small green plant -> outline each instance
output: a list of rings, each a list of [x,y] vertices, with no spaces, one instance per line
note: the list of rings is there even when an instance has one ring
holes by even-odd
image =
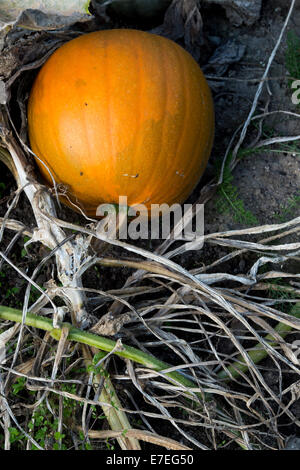
[[[6,276],[4,272],[2,271],[0,271],[0,286],[1,288],[3,284],[2,283],[1,278],[3,280]]]
[[[287,42],[286,63],[286,67],[288,71],[292,78],[291,81],[292,83],[292,79],[300,79],[300,37],[293,31],[289,31],[287,35]]]
[[[30,302],[34,303],[40,296],[41,294],[40,290],[38,290],[35,286],[31,286],[31,289],[29,298]],[[42,290],[46,290],[42,287],[41,288]]]
[[[32,436],[39,445],[44,448],[47,448],[47,443],[51,442],[51,447],[55,450],[67,450],[71,441],[67,431],[68,431],[68,426],[74,415],[75,415],[77,404],[73,399],[67,397],[63,397],[63,412],[64,432],[58,432],[58,418],[53,415],[45,404],[41,403],[36,409],[32,418],[27,424]],[[76,384],[62,384],[61,389],[70,393],[75,394],[76,392]],[[57,417],[58,412],[58,405],[57,396],[53,397],[49,396],[49,400],[51,403],[51,407],[54,411]],[[33,444],[32,449],[36,451],[36,447]]]
[[[90,443],[86,442],[84,434],[81,430],[79,433],[79,437],[82,442],[81,446],[81,450],[92,450],[92,447]]]
[[[27,256],[27,252],[25,248],[24,247],[21,251],[21,257],[23,258]],[[30,237],[26,236],[24,236],[23,241],[25,246],[25,242],[26,244],[30,239]]]
[[[232,184],[233,176],[232,171],[230,165],[232,158],[232,154],[230,154],[227,159],[224,169],[223,176],[223,180],[218,189],[217,193],[216,208],[219,213],[231,213],[235,221],[242,224],[249,225],[257,225],[258,221],[252,212],[246,209],[242,200],[239,196],[237,187]],[[255,149],[248,150],[239,152],[238,158],[241,159],[247,154],[251,153],[255,153]]]
[[[239,196],[237,187],[232,184],[233,176],[231,168],[232,154],[229,154],[224,169],[223,180],[218,189],[217,194],[216,207],[219,213],[231,213],[236,222],[248,225],[257,225],[258,221],[254,214],[245,208],[244,203]],[[300,191],[297,194],[286,201],[286,203],[282,204],[276,217],[279,222],[284,222],[292,218],[295,211],[300,205]],[[273,145],[274,148],[267,147],[267,152],[279,152],[296,156],[300,155],[300,148],[298,142],[279,142]],[[246,156],[253,155],[259,151],[264,151],[264,146],[258,149],[254,148],[240,150],[236,158],[240,160]],[[268,127],[264,124],[262,131],[262,138],[269,139],[276,136],[274,129]],[[217,170],[220,171],[221,162],[217,162]],[[257,128],[257,124],[253,122],[253,127]]]
[[[115,447],[112,443],[111,445],[107,439],[106,441],[106,446],[107,450],[111,450],[111,451],[115,450]]]
[[[70,418],[74,413],[76,409],[77,405],[76,401],[70,398],[64,396],[63,401],[63,416],[66,418]],[[76,384],[62,384],[61,388],[63,392],[64,391],[74,394],[76,394]]]
[[[17,442],[20,441],[24,440],[25,438],[24,434],[20,432],[17,428],[13,427],[11,427],[9,428],[10,438],[10,443],[12,444]]]
[[[16,286],[8,287],[7,288],[8,283],[8,279],[9,277],[5,271],[0,271],[0,285],[2,298],[9,301],[9,303],[11,302],[17,306],[21,306],[22,304],[19,299],[18,297],[19,291],[20,293],[21,288]]]
[[[225,440],[222,440],[218,445],[218,446],[216,447],[221,448],[223,447],[227,444],[229,443]]]
[[[8,288],[5,294],[4,298],[7,299],[13,299],[15,300],[17,295],[20,291],[20,288],[15,286],[14,287]],[[17,301],[17,305],[20,305],[20,303],[21,302]]]
[[[2,198],[4,190],[6,189],[6,187],[5,183],[1,182],[0,183],[0,198]]]
[[[35,411],[33,417],[29,423],[28,422],[28,427],[31,432],[33,437],[36,441],[41,447],[45,448],[48,436],[50,435],[54,436],[54,434],[57,430],[58,420],[53,418],[46,406],[44,404],[40,404]],[[37,451],[37,448],[33,445],[32,449]]]
[[[100,365],[98,365],[99,362],[103,357],[102,353],[97,353],[99,354],[95,354],[92,360],[92,363],[87,366],[87,372],[97,374],[99,374],[106,378],[109,378],[109,374],[105,368],[104,368]]]
[[[100,279],[101,277],[101,275],[100,270],[98,266],[94,266],[94,269],[96,273],[97,278]]]
[[[279,278],[275,278],[277,279],[272,279],[268,281],[269,287],[268,292],[270,297],[278,301],[277,308],[285,313],[289,313],[292,308],[292,303],[279,302],[281,301],[295,299],[297,298],[297,295],[293,293],[290,289],[290,285],[285,283],[283,279]]]
[[[19,377],[16,381],[12,386],[12,392],[14,395],[18,395],[25,387],[26,378],[24,377]]]
[[[300,208],[300,191],[298,191],[298,193],[294,196],[288,199],[285,204],[280,205],[279,213],[275,215],[275,218],[280,222],[285,222],[291,219],[296,216],[295,215],[296,210]]]
[[[55,432],[54,434],[54,438],[56,442],[53,443],[53,450],[67,450],[67,447],[61,442],[66,436],[66,435],[59,432]]]
[[[298,106],[298,110],[300,105],[299,98],[299,86],[298,81],[300,78],[300,37],[294,31],[290,31],[287,36],[287,42],[286,63],[286,67],[289,73],[290,77],[288,82],[290,87],[294,90],[296,86],[295,95],[293,92],[292,102]]]

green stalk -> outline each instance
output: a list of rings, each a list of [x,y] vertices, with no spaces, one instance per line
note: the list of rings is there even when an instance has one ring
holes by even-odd
[[[110,352],[115,348],[116,342],[108,338],[96,335],[79,329],[74,327],[69,323],[59,323],[60,328],[67,326],[69,330],[68,340],[74,341],[94,347],[100,350]],[[117,350],[113,353],[121,357],[129,359],[155,371],[161,371],[170,367],[170,365],[158,359],[151,355],[130,346],[122,345],[122,350]],[[28,312],[24,323],[29,326],[51,332],[52,337],[59,341],[61,334],[61,330],[53,328],[52,320],[47,318],[36,315]],[[21,323],[22,319],[22,312],[19,310],[4,306],[0,306],[0,318]],[[194,388],[195,384],[190,380],[177,371],[174,371],[165,373],[165,376],[181,384],[186,387]]]
[[[103,373],[93,373],[93,384],[97,389],[103,378],[103,386],[99,397],[99,401],[102,402],[102,408],[112,431],[124,431],[131,429],[126,413],[122,410],[122,406],[118,398],[117,394],[107,372],[103,368]],[[141,450],[139,442],[136,438],[129,438],[122,435],[117,440],[122,450]],[[102,351],[98,352],[98,350],[92,349],[82,346],[82,350],[85,361],[85,365],[88,366],[92,365],[92,354],[97,354],[97,356],[101,355],[101,358],[105,357],[106,353]],[[105,403],[109,405],[104,405]]]
[[[103,351],[110,352],[115,348],[116,344],[114,340],[87,332],[74,327],[68,323],[60,323],[59,326],[68,326],[69,330],[68,340],[77,342],[91,346]],[[151,355],[132,347],[122,344],[122,350],[115,350],[114,354],[129,359],[155,371],[163,371],[171,366]],[[26,317],[25,324],[36,328],[51,332],[51,336],[57,340],[60,340],[61,330],[53,328],[52,320],[32,313],[27,313]],[[218,373],[219,378],[228,380],[238,377],[241,372],[246,373],[249,367],[245,362],[243,357],[239,355],[236,361],[227,368],[228,372],[223,370]],[[22,311],[4,306],[0,306],[0,318],[7,320],[18,322],[22,322]],[[168,378],[179,383],[185,387],[194,388],[195,384],[190,380],[177,371],[174,371],[163,374]],[[257,345],[247,353],[255,364],[267,357],[267,351],[261,348],[261,345]],[[292,330],[291,326],[281,322],[275,327],[275,331],[283,338]],[[298,303],[291,309],[291,315],[300,319],[300,303]],[[276,339],[269,333],[264,339],[273,347],[277,345]]]
[[[77,329],[68,323],[59,323],[60,328],[67,326],[69,330],[68,340],[74,341],[94,347],[102,351],[110,352],[115,348],[116,342],[107,338]],[[169,364],[159,360],[153,356],[130,346],[122,345],[122,350],[115,350],[114,354],[124,358],[127,358],[156,371],[162,371],[169,368]],[[61,335],[61,329],[53,329],[53,320],[30,313],[27,313],[25,321],[26,325],[47,331],[49,331],[54,339],[59,340]],[[239,372],[247,372],[248,367],[241,355],[232,365],[227,368],[229,374],[224,370],[218,374],[219,378],[228,380],[241,374]],[[4,306],[0,306],[0,318],[21,323],[22,319],[22,311]],[[164,374],[168,378],[188,388],[194,388],[195,384],[181,373],[176,371],[172,371]],[[267,351],[261,349],[261,345],[258,345],[248,352],[253,362],[257,363],[267,356]],[[283,338],[292,330],[292,327],[283,323],[278,323],[274,330]],[[292,309],[291,313],[295,318],[300,318],[300,303],[297,303]],[[273,336],[269,334],[265,338],[272,346],[276,346],[277,342]],[[204,399],[209,400],[212,398],[209,394],[205,394]],[[240,446],[245,450],[245,445],[239,441]],[[238,438],[240,434],[236,431],[232,431]]]
[[[227,381],[233,378],[237,378],[240,374],[240,372],[244,373],[248,371],[248,366],[245,362],[244,358],[240,354],[234,363],[227,367],[227,370],[223,370],[218,373],[218,377]],[[262,346],[258,344],[252,349],[247,351],[252,361],[256,364],[263,360],[263,359],[267,357],[268,353],[266,349],[262,349]],[[274,329],[282,338],[285,338],[290,331],[291,333],[292,327],[281,322],[276,325]],[[296,303],[291,310],[291,315],[297,318],[300,318],[300,303]],[[267,334],[264,339],[268,342],[270,346],[275,347],[278,343],[276,339],[271,334]]]

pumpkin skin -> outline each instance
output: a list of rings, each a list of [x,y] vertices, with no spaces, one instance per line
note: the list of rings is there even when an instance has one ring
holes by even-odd
[[[206,166],[211,150],[214,132],[214,114],[211,93],[201,69],[191,55],[174,42],[163,37],[136,30],[115,29],[88,33],[70,41],[56,50],[39,71],[32,88],[28,104],[28,131],[31,148],[43,163],[35,159],[41,173],[49,184],[53,184],[49,170],[56,182],[67,186],[70,199],[82,208],[89,215],[94,216],[99,205],[103,203],[119,204],[119,196],[127,196],[128,205],[145,204],[149,209],[151,204],[171,204],[184,202],[198,182]]]

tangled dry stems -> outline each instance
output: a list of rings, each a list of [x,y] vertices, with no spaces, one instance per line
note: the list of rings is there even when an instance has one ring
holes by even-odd
[[[9,428],[14,425],[26,436],[28,449],[32,445],[42,448],[19,418],[26,415],[34,422],[36,410],[42,403],[58,421],[57,430],[62,434],[66,426],[63,411],[64,398],[77,404],[77,419],[71,422],[74,449],[79,446],[75,431],[81,429],[87,443],[95,439],[117,438],[122,448],[139,448],[138,440],[176,449],[190,448],[211,449],[229,446],[234,442],[248,449],[280,449],[284,447],[284,436],[280,429],[281,423],[289,422],[299,427],[300,422],[293,412],[293,405],[300,399],[299,360],[293,348],[293,340],[299,337],[300,319],[275,307],[279,304],[299,304],[299,275],[277,269],[291,259],[299,261],[300,243],[281,241],[300,232],[300,216],[288,222],[204,235],[204,251],[207,244],[225,248],[229,252],[209,264],[189,271],[172,259],[191,250],[199,249],[199,242],[186,242],[173,249],[171,240],[166,240],[153,252],[119,240],[109,240],[97,230],[97,221],[87,220],[86,224],[80,225],[58,218],[48,190],[37,183],[32,175],[28,176],[25,143],[6,135],[6,147],[13,157],[19,180],[19,186],[1,222],[1,263],[8,263],[27,284],[23,306],[23,321],[29,312],[53,316],[54,327],[67,313],[75,324],[91,327],[99,309],[106,312],[98,324],[98,334],[115,334],[125,343],[158,357],[165,355],[174,366],[165,371],[154,371],[136,364],[129,360],[116,360],[112,351],[99,359],[97,366],[110,371],[110,382],[120,384],[123,392],[117,408],[120,430],[93,430],[92,406],[103,407],[107,412],[117,407],[109,395],[102,401],[106,378],[94,372],[79,374],[77,379],[67,379],[77,367],[90,361],[95,350],[87,351],[67,341],[67,331],[62,334],[57,347],[48,331],[43,337],[31,328],[3,321],[2,327],[0,357],[1,423],[5,438],[5,448],[10,448]],[[126,267],[134,270],[122,288],[106,291],[84,287],[82,280],[95,265],[114,268]],[[250,122],[263,119],[271,114],[266,107],[263,113],[254,116],[259,97],[294,5],[294,0],[258,87],[248,119],[234,135],[224,156],[223,169],[229,152],[239,136],[234,148],[235,156],[243,142]],[[12,256],[15,245],[24,235],[50,249],[30,275],[17,266]],[[35,227],[27,226],[10,216],[24,190],[29,200],[37,223]],[[18,377],[25,377],[27,390],[35,392],[35,402],[12,404],[8,398],[12,385]],[[220,270],[222,265],[248,253],[254,261],[246,273],[234,274]],[[166,379],[165,372],[178,370],[195,384],[190,390]],[[256,147],[297,140],[300,136],[278,137],[263,141],[259,133],[254,141]],[[110,246],[110,257],[94,252],[90,246],[95,238]],[[52,270],[44,291],[35,281],[44,266],[50,266]],[[222,177],[201,192],[200,202],[205,202]],[[140,418],[144,430],[130,428],[129,422],[121,422],[125,415],[133,422]],[[23,361],[31,341],[35,342],[35,357]],[[289,298],[270,296],[270,286],[277,291],[288,292]],[[32,285],[39,290],[40,296],[34,303],[29,300]],[[260,351],[260,357],[268,359],[262,364],[258,363],[252,353],[254,346]],[[58,398],[59,407],[54,410],[48,397],[52,394]],[[76,392],[65,391],[61,385],[75,385]],[[164,437],[159,430],[162,422],[169,435]],[[176,440],[169,439],[172,429],[176,429]],[[15,348],[13,353],[2,353],[9,346]],[[193,393],[194,401],[188,399],[187,391]],[[290,281],[288,286],[282,281],[284,277]],[[120,258],[120,248],[127,254]],[[286,340],[281,333],[290,333]],[[232,168],[238,163],[232,160]],[[289,113],[280,109],[278,113]],[[243,363],[245,369],[238,368]]]

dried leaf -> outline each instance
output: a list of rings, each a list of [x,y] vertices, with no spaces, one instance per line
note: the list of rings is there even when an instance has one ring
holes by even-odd
[[[260,15],[262,0],[227,0],[225,7],[227,16],[230,21],[236,26],[238,26],[244,23],[247,25],[251,25],[255,23],[259,19]]]
[[[0,81],[0,104],[5,104],[7,99],[7,95],[6,91],[5,84],[1,79]]]
[[[219,4],[225,8],[227,17],[235,26],[240,26],[243,22],[247,25],[251,25],[255,23],[259,19],[261,10],[262,0],[205,0],[206,3]]]
[[[165,15],[164,23],[159,27],[152,30],[153,33],[159,34],[167,37],[175,41],[180,39],[184,39],[185,48],[193,55],[196,60],[198,60],[200,56],[200,51],[199,46],[203,45],[203,37],[202,33],[203,25],[202,17],[200,11],[200,4],[199,0],[173,0]]]
[[[94,0],[93,5],[96,11],[103,15],[103,11],[109,6],[111,10],[119,16],[131,19],[150,19],[162,14],[167,8],[170,4],[172,0]],[[106,13],[109,14],[109,9]]]
[[[152,443],[165,448],[175,450],[190,450],[192,449],[170,438],[166,437],[147,431],[136,429],[129,429],[125,434],[127,438],[134,437],[143,441]],[[88,430],[88,436],[92,439],[102,439],[115,438],[125,433],[123,431],[116,431],[106,430],[102,431],[92,430]]]
[[[229,39],[226,43],[219,46],[211,57],[208,62],[207,68],[213,68],[214,72],[217,76],[222,76],[226,72],[230,64],[236,63],[240,61],[244,55],[246,50],[246,46],[235,39]]]
[[[16,324],[10,328],[2,333],[0,335],[0,364],[4,364],[6,357],[6,349],[5,347],[7,342],[15,335],[18,330],[20,326],[19,324]]]
[[[21,15],[20,20],[24,19],[24,26],[18,21],[12,26],[7,33],[3,31],[0,34],[5,39],[0,56],[0,77],[5,80],[12,76],[17,71],[25,70],[23,68],[35,68],[35,65],[30,67],[31,64],[37,61],[45,60],[49,51],[53,50],[71,37],[67,32],[64,36],[61,32],[60,36],[54,35],[49,36],[47,29],[52,30],[61,29],[64,25],[63,21],[59,21],[63,18],[57,15],[52,16],[48,16],[38,11],[31,11],[31,16],[28,11]],[[73,23],[78,20],[73,17],[72,22],[68,18],[68,25]],[[36,67],[43,65],[39,62]],[[48,17],[48,21],[42,21]]]
[[[128,314],[123,314],[118,316],[114,316],[111,312],[106,313],[108,314],[103,315],[99,321],[90,329],[90,331],[99,335],[108,336],[113,336],[117,334],[123,326],[123,325],[131,320],[131,316]]]
[[[10,25],[14,24],[21,15],[24,10],[31,9],[36,9],[47,14],[64,15],[67,17],[71,17],[75,15],[79,16],[86,15],[88,11],[89,0],[0,0],[0,30]]]

